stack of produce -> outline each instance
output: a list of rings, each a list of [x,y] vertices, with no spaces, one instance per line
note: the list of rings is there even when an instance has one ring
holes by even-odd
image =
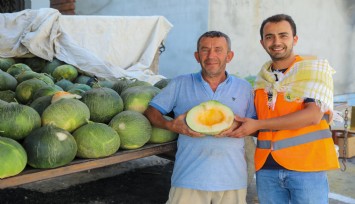
[[[141,148],[147,143],[165,143],[176,139],[178,134],[165,130],[159,130],[151,125],[143,113],[151,99],[165,87],[170,80],[166,79],[159,82],[154,86],[146,82],[135,79],[123,78],[113,82],[87,75],[71,65],[56,59],[50,62],[37,57],[31,58],[0,58],[0,179],[16,175],[23,171],[28,165],[34,168],[54,168],[66,165],[76,158],[99,158],[109,156],[120,150]]]

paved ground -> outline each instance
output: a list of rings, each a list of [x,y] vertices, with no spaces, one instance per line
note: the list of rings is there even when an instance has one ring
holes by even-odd
[[[15,204],[20,203],[37,204],[71,204],[107,204],[111,203],[124,204],[161,204],[166,202],[170,185],[170,177],[172,173],[173,162],[155,157],[150,157],[142,160],[132,161],[109,167],[65,176],[45,181],[24,185],[20,187],[0,190],[0,204]],[[329,172],[329,180],[331,192],[330,204],[336,204],[355,203],[355,158],[347,160],[347,170],[343,172],[339,170]],[[257,204],[257,200],[255,188],[255,181],[253,181],[249,189],[247,200],[249,204]],[[104,179],[108,174],[110,177]]]
[[[328,172],[328,176],[331,194],[330,192],[330,198],[333,198],[331,203],[336,204],[346,203],[350,203],[355,204],[355,157],[350,158],[352,159],[347,159],[345,164],[346,168],[345,171],[337,170],[330,171]],[[340,164],[343,169],[344,167],[343,163],[342,165],[342,160],[340,160]]]

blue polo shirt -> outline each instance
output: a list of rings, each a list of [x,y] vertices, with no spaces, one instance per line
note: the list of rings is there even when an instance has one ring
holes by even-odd
[[[172,186],[177,187],[186,188],[209,191],[220,191],[241,189],[247,187],[247,168],[245,158],[244,143],[244,139],[227,137],[219,138],[211,136],[207,136],[199,138],[195,138],[180,134],[178,140],[178,146],[172,178]],[[216,100],[230,107],[234,113],[242,117],[255,117],[254,99],[252,87],[247,81],[228,74],[226,80],[218,86],[214,93],[207,82],[203,80],[201,72],[176,77],[157,95],[151,100],[150,105],[159,110],[163,115],[173,111],[175,116],[181,115],[200,103],[210,100]]]

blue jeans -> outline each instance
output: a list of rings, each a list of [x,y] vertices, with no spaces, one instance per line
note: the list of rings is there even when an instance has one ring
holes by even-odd
[[[326,172],[323,171],[319,172],[300,172],[285,170],[275,170],[263,169],[256,172],[256,180],[258,197],[261,204],[328,204],[328,197],[329,187]]]

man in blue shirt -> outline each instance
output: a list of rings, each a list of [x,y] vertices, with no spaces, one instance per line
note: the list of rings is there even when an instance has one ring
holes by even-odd
[[[153,126],[179,133],[178,146],[172,178],[172,185],[167,203],[172,204],[204,204],[208,203],[219,204],[246,204],[247,174],[244,147],[244,138],[239,138],[205,135],[192,131],[185,122],[186,113],[193,107],[208,100],[216,100],[230,107],[235,114],[245,117],[255,117],[255,111],[252,87],[248,82],[226,73],[226,64],[232,60],[234,54],[231,50],[230,38],[224,33],[217,31],[205,32],[197,41],[197,50],[194,54],[197,61],[201,66],[201,72],[183,75],[175,78],[156,96],[151,101],[145,114]],[[172,111],[176,117],[169,122],[162,116]]]

